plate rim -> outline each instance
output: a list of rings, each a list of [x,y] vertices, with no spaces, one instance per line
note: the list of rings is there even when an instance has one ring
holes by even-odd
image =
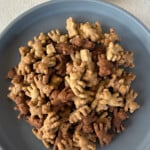
[[[29,15],[33,12],[47,5],[55,4],[59,3],[70,2],[73,0],[52,0],[50,1],[44,2],[35,6],[34,6],[31,8],[25,11],[18,16],[9,23],[6,26],[2,31],[0,34],[0,41],[8,34],[12,27],[13,27],[17,25],[23,17],[25,17]],[[85,2],[83,1],[87,2],[96,3],[100,5],[101,4],[116,10],[119,11],[128,17],[139,26],[140,26],[140,27],[147,35],[148,36],[150,37],[150,29],[138,18],[134,16],[134,15],[123,8],[122,8],[119,6],[117,6],[114,4],[100,0],[76,0],[76,2]]]

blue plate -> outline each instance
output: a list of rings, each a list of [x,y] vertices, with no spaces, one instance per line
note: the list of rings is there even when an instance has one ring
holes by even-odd
[[[57,28],[65,31],[65,20],[70,16],[74,17],[78,21],[93,21],[97,20],[101,22],[103,28],[106,32],[110,27],[114,27],[121,38],[121,43],[126,49],[133,50],[135,54],[135,62],[136,66],[134,71],[137,75],[137,77],[133,84],[134,88],[139,94],[137,100],[141,104],[141,108],[133,114],[127,123],[127,127],[126,131],[119,135],[114,139],[110,145],[106,146],[103,150],[150,150],[150,121],[149,117],[150,113],[150,78],[149,80],[150,72],[150,33],[146,27],[131,15],[119,8],[107,3],[101,1],[93,0],[57,0],[48,2],[33,8],[22,15],[12,22],[4,31],[0,36],[0,94],[1,98],[0,103],[0,144],[4,150],[45,150],[45,149],[41,142],[37,140],[31,132],[31,128],[28,124],[21,120],[17,121],[17,112],[14,111],[12,102],[8,100],[6,96],[8,92],[7,87],[8,89],[9,82],[4,78],[10,68],[18,63],[19,60],[18,47],[22,45],[26,45],[27,41],[33,37],[34,35],[38,35],[41,31],[46,32],[52,29],[56,29]],[[97,148],[98,150],[101,148]]]

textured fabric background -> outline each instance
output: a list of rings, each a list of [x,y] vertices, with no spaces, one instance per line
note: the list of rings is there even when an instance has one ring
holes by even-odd
[[[49,1],[47,0],[0,0],[0,32],[15,18],[22,13],[30,8],[39,4],[43,2]],[[138,18],[150,29],[150,0],[104,0],[104,1],[110,2],[119,6],[127,10],[137,17]]]

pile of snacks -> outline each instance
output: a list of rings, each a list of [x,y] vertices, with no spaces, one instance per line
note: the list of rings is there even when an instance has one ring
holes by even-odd
[[[103,33],[99,22],[91,23],[76,23],[74,19],[70,17],[66,21],[66,27],[68,34],[61,34],[59,30],[53,30],[46,34],[42,33],[32,41],[28,41],[28,46],[22,47],[19,50],[21,57],[19,64],[13,68],[8,73],[8,77],[11,81],[8,97],[16,104],[15,109],[19,111],[18,119],[23,118],[33,127],[33,132],[37,138],[41,140],[47,148],[54,144],[54,150],[96,150],[96,140],[98,139],[100,145],[102,148],[105,144],[109,144],[114,136],[118,133],[122,132],[125,128],[123,123],[129,116],[133,112],[141,106],[135,101],[137,94],[131,87],[131,82],[135,79],[135,75],[131,72],[125,70],[126,67],[134,68],[133,57],[133,52],[124,50],[119,43],[119,38],[114,29],[112,27],[109,33]]]

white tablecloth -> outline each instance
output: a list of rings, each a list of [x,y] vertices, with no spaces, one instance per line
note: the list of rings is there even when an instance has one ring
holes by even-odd
[[[49,1],[47,0],[0,0],[0,33],[12,20],[25,11],[32,7],[44,2]],[[150,0],[106,0],[104,1],[110,2],[119,6],[127,10],[137,17],[138,18],[150,29]]]

